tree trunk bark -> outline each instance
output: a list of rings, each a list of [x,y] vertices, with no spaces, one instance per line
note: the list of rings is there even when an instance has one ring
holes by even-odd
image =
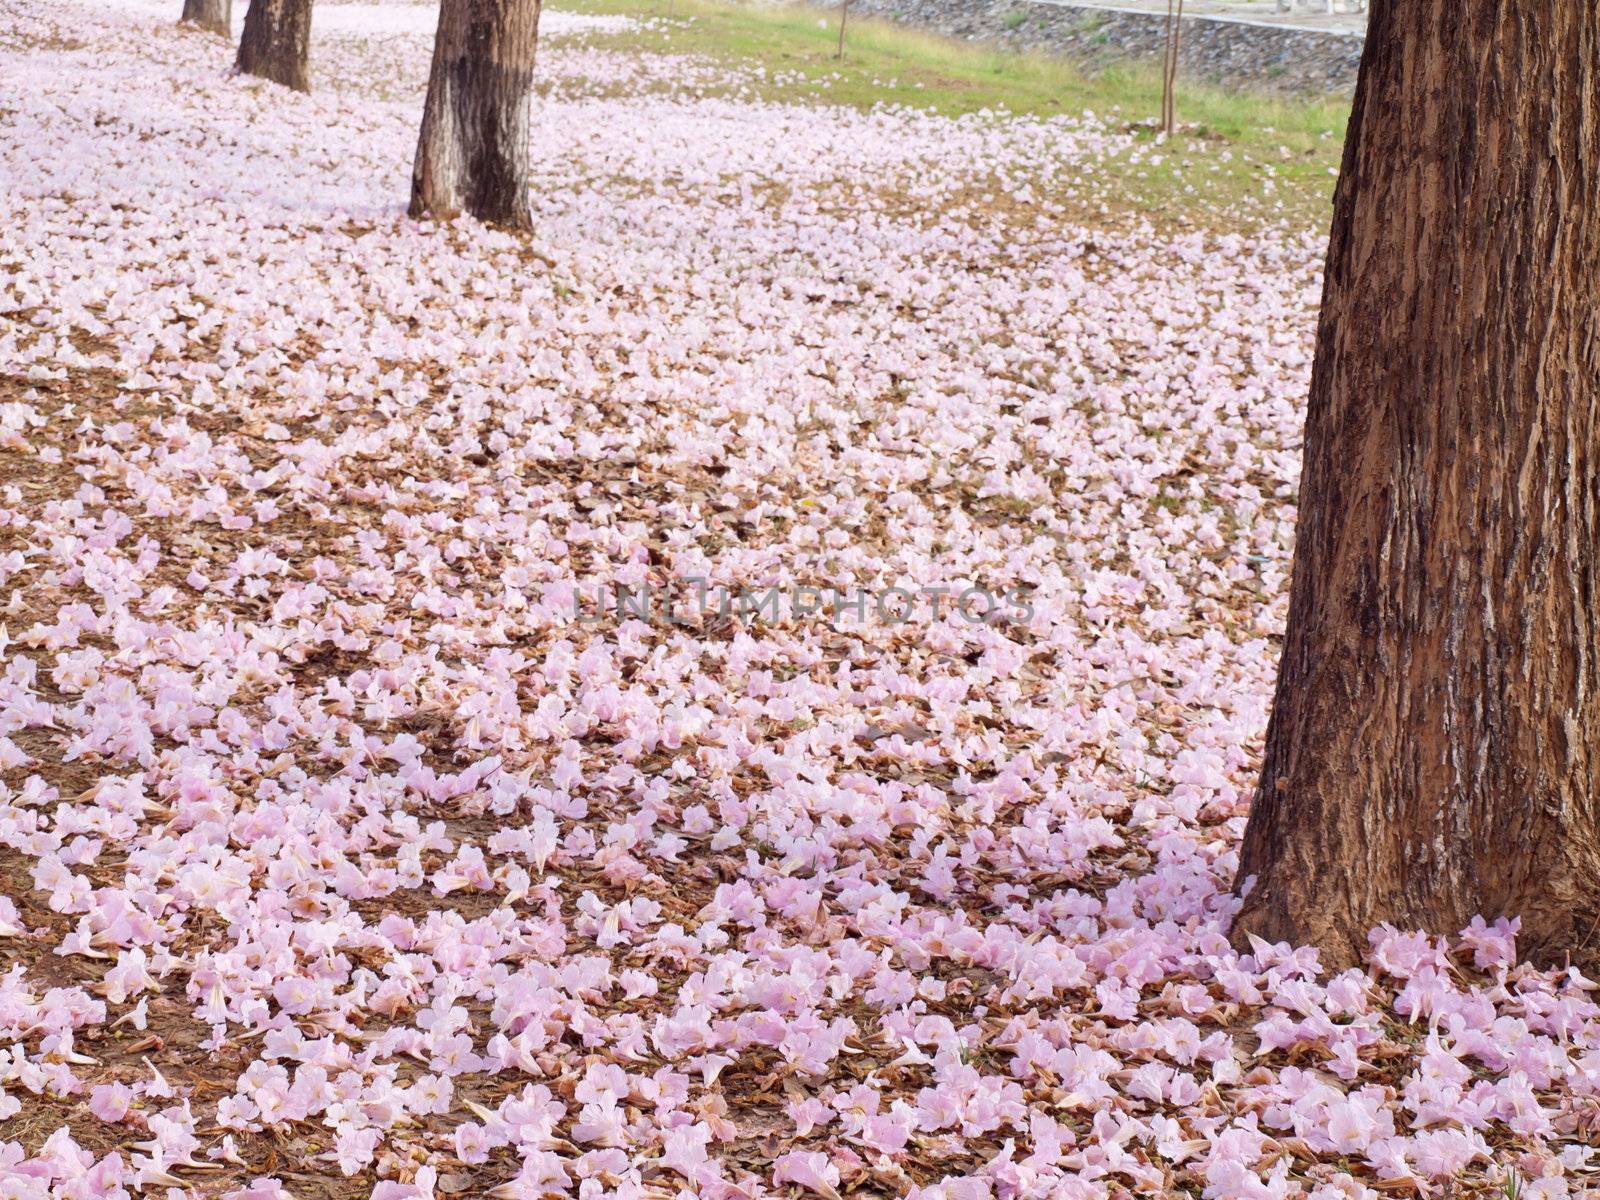
[[[527,192],[531,90],[540,0],[443,0],[413,175],[410,215],[450,218],[463,212],[489,223],[523,230],[531,226]]]
[[[312,0],[251,0],[246,16],[237,58],[237,70],[263,78],[301,92],[310,91],[308,64]]]
[[[1600,337],[1600,6],[1593,0],[1374,0],[1339,185],[1309,403],[1287,632],[1258,790],[1244,839],[1238,881],[1245,896],[1234,934],[1322,945],[1331,964],[1353,961],[1377,922],[1454,934],[1474,917],[1521,916],[1521,952],[1541,962],[1595,961],[1600,940]]]
[[[180,22],[193,24],[202,29],[231,38],[231,0],[185,0]]]

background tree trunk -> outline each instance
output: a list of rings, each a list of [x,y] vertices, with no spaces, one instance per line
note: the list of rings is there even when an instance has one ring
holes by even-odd
[[[1523,952],[1542,961],[1595,960],[1600,924],[1600,328],[1600,6],[1593,0],[1375,0],[1335,206],[1308,415],[1288,627],[1260,782],[1242,849],[1239,884],[1255,875],[1234,932],[1324,946],[1333,962],[1351,961],[1376,922],[1453,934],[1475,916],[1521,915]]]
[[[231,0],[185,0],[181,21],[193,24],[208,31],[231,37]]]
[[[1181,24],[1183,17],[1183,0],[1168,0],[1165,42],[1162,76],[1162,92],[1160,126],[1169,137],[1176,132],[1176,83],[1181,42]]]
[[[486,222],[521,229],[531,227],[527,193],[531,88],[540,0],[443,0],[414,170],[410,215],[448,218],[464,212]]]
[[[308,61],[312,4],[311,0],[251,0],[246,16],[237,58],[238,71],[264,78],[301,92],[310,92]]]

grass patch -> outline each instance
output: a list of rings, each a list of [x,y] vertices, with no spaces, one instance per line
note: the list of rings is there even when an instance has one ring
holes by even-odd
[[[1092,111],[1153,141],[1161,89],[1154,66],[1117,66],[1091,73],[1060,59],[963,43],[868,17],[849,17],[844,59],[836,59],[838,10],[791,5],[744,4],[718,0],[558,0],[557,8],[655,19],[638,33],[592,39],[619,49],[685,54],[764,68],[767,79],[756,91],[762,99],[855,106],[904,105],[952,115],[982,112],[1043,116]],[[1130,212],[1164,222],[1232,230],[1271,224],[1325,228],[1349,110],[1343,99],[1308,100],[1182,83],[1178,111],[1184,128],[1152,161],[1107,165],[1108,183]]]

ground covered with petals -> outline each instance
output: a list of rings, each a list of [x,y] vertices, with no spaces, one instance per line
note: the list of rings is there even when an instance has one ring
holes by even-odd
[[[1016,119],[777,103],[757,68],[617,49],[625,18],[545,15],[529,238],[403,218],[433,10],[318,2],[313,96],[229,76],[226,42],[174,28],[175,1],[0,0],[0,833],[0,1197],[32,1197],[889,1196],[947,1199],[1582,1194],[1600,1121],[1600,1007],[1583,976],[1519,966],[1508,926],[1478,926],[1449,942],[1379,930],[1366,969],[1329,974],[1306,949],[1227,946],[1232,878],[1281,625],[1321,245],[1310,233],[1172,234],[1100,213],[1096,163],[1152,150],[1092,116]]]

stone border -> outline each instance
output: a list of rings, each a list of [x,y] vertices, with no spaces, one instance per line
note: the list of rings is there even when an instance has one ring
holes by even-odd
[[[1117,63],[1159,61],[1164,51],[1166,15],[1074,4],[1060,0],[851,0],[851,9],[930,30],[955,39],[980,42],[1014,50],[1059,55],[1095,70]],[[1297,95],[1352,95],[1365,38],[1355,34],[1188,15],[1184,16],[1179,64],[1182,76],[1230,87],[1240,86]]]

